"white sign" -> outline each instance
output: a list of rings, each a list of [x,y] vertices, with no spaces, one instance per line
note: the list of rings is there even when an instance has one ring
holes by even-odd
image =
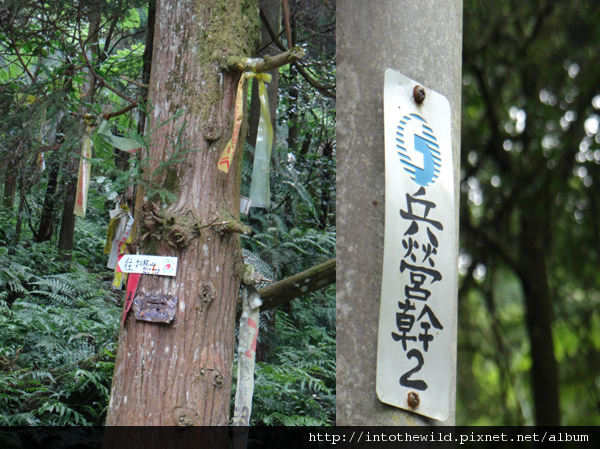
[[[117,271],[127,273],[136,273],[157,275],[172,276],[176,275],[178,258],[174,257],[153,256],[143,255],[124,255],[119,258]]]
[[[385,74],[384,97],[385,144],[385,230],[384,253],[377,361],[377,395],[382,402],[432,418],[444,421],[448,419],[450,412],[450,387],[453,376],[451,366],[454,356],[453,340],[456,324],[457,300],[457,244],[451,134],[451,112],[448,100],[440,94],[425,87],[425,101],[419,105],[412,94],[418,83],[389,68]]]
[[[247,197],[241,196],[240,201],[240,213],[247,216],[248,215],[251,203],[250,199]]]

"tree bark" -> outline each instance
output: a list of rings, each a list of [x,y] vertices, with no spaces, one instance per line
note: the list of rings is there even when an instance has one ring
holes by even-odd
[[[135,320],[131,315],[122,327],[106,425],[221,425],[228,425],[234,350],[235,306],[240,284],[237,274],[242,267],[239,236],[231,232],[239,216],[241,169],[241,143],[228,175],[217,169],[218,159],[231,136],[237,85],[241,74],[221,71],[227,56],[249,56],[255,51],[259,28],[257,4],[246,0],[226,1],[219,0],[193,1],[158,0],[157,4],[154,53],[149,95],[155,108],[150,118],[150,130],[184,108],[184,115],[160,128],[152,137],[147,175],[151,182],[158,183],[176,195],[177,202],[163,205],[157,196],[142,200],[141,209],[147,211],[142,219],[138,213],[138,240],[141,253],[179,257],[176,278],[142,275],[137,292],[176,296],[178,300],[176,316],[173,324],[156,324]],[[175,136],[180,130],[187,160],[164,166],[175,149],[167,137]],[[207,224],[229,221],[229,228]],[[151,209],[159,220],[149,218]]]
[[[80,159],[72,155],[71,160],[67,162],[66,179],[66,191],[58,245],[58,249],[63,252],[69,257],[73,247],[76,218],[73,212],[75,206],[77,190],[77,182],[78,170]],[[89,12],[90,34],[88,44],[92,51],[93,57],[97,60],[99,55],[98,40],[99,30],[101,19],[99,2],[91,2],[89,6],[93,9]],[[91,104],[94,100],[95,92],[95,77],[90,73],[84,76],[86,79],[82,87],[82,98]],[[79,154],[81,147],[80,145],[73,148],[73,153]],[[85,127],[82,123],[79,135],[83,137]],[[85,107],[82,104],[79,110],[81,116],[85,111]]]
[[[327,227],[330,208],[331,192],[330,188],[331,186],[331,171],[327,168],[333,157],[333,140],[329,140],[325,142],[323,149],[323,162],[328,164],[323,170],[323,186],[321,194],[321,200],[320,209],[321,213],[320,220],[320,229],[324,231]]]
[[[7,208],[14,208],[14,203],[15,198],[17,183],[17,175],[13,167],[8,167],[4,186],[3,201],[3,205]]]
[[[47,155],[48,163],[48,180],[42,213],[37,234],[37,242],[39,243],[51,240],[54,232],[55,224],[55,213],[56,193],[58,182],[58,176],[60,165],[59,157],[55,154],[51,154]]]
[[[77,183],[77,164],[80,159],[74,159],[71,155],[72,160],[67,163],[67,170],[64,177],[65,189],[66,190],[58,245],[58,249],[66,254],[70,254],[72,250],[73,246],[75,223],[76,216],[73,213],[76,199]],[[71,150],[74,152],[78,150]]]
[[[547,233],[539,219],[544,216],[543,211],[535,207],[530,213],[524,214],[522,221],[521,246],[522,250],[520,264],[522,268],[519,272],[524,291],[526,314],[526,322],[530,343],[530,352],[532,360],[531,377],[531,386],[533,393],[535,416],[535,424],[539,426],[560,426],[559,390],[557,368],[557,362],[555,357],[552,333],[552,314],[546,266],[546,257],[543,238]]]
[[[257,133],[260,115],[260,101],[258,93],[258,82],[253,82],[252,86],[251,101],[249,111],[249,131],[248,142],[252,147],[256,146]],[[280,29],[281,15],[281,2],[278,0],[260,0],[260,7],[263,11],[273,30],[278,33]],[[267,91],[269,99],[269,107],[271,120],[274,132],[276,131],[278,89],[279,73],[278,69],[267,72],[272,75],[272,81],[267,87]],[[264,47],[271,43],[272,39],[264,23],[261,23],[261,46]],[[270,48],[266,48],[259,54],[262,56],[266,55],[273,56],[278,53]]]
[[[22,228],[23,213],[24,209],[25,201],[26,197],[25,196],[25,183],[24,176],[22,173],[19,177],[20,197],[17,216],[17,220],[15,228],[15,237],[14,244],[18,245]]]
[[[297,83],[296,79],[298,74],[297,67],[293,64],[290,68],[289,82],[292,86],[289,90],[290,104],[288,108],[288,137],[287,141],[289,150],[294,153],[298,150],[299,141],[298,143],[300,129],[299,120],[302,118],[298,112],[299,98],[300,92],[294,83]],[[288,36],[291,34],[292,41],[290,46],[294,46],[297,39],[297,30],[293,19],[291,25],[292,30],[288,30]]]
[[[154,37],[156,10],[156,0],[149,0],[147,26],[145,40],[145,47],[142,59],[143,61],[141,79],[143,84],[149,84],[150,82]],[[139,112],[138,133],[142,135],[145,133],[146,119],[146,114],[140,110]],[[142,92],[142,97],[145,102],[148,96],[148,92],[145,88]]]

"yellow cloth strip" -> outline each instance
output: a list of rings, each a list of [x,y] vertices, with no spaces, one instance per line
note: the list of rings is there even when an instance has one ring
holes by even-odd
[[[27,106],[33,104],[37,99],[35,96],[22,93],[15,94],[15,98],[17,102],[22,102],[22,104]]]
[[[228,173],[231,166],[237,145],[243,116],[243,105],[244,95],[243,86],[246,78],[245,74],[241,76],[238,86],[235,107],[233,134],[231,139],[228,143],[223,151],[218,163],[219,170]]]
[[[117,220],[116,218],[112,218],[109,223],[108,229],[107,232],[107,238],[103,254],[110,254],[111,252],[112,246],[112,242],[114,238],[115,231]]]
[[[113,287],[121,291],[123,283],[126,283],[128,275],[127,273],[117,272],[117,270],[115,267],[115,273],[113,281]],[[131,245],[133,236],[134,235],[130,234],[125,243],[119,248],[118,253],[119,255],[124,254],[129,254],[127,243]]]
[[[110,220],[107,232],[107,238],[104,250],[103,249],[103,254],[110,254],[112,249],[112,243],[114,239],[117,225],[117,223],[121,218],[123,213],[129,213],[130,209],[127,205],[123,205],[119,208],[124,212],[116,214],[114,211],[112,213],[116,215]]]

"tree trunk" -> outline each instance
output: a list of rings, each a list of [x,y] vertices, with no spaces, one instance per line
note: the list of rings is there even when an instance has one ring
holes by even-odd
[[[4,186],[3,201],[3,205],[8,208],[14,208],[14,203],[15,198],[17,183],[17,175],[13,167],[8,167]]]
[[[287,141],[289,150],[294,153],[296,153],[299,144],[298,140],[299,136],[300,127],[298,123],[301,117],[298,113],[298,109],[299,101],[298,97],[300,93],[297,87],[294,84],[298,75],[296,68],[292,65],[290,69],[289,83],[293,86],[289,90],[290,104],[288,108],[288,137]],[[292,41],[290,48],[295,45],[297,38],[297,32],[294,19],[292,20],[290,25],[292,29],[291,31]]]
[[[323,186],[321,194],[321,200],[320,209],[321,213],[320,222],[320,229],[325,230],[327,226],[330,208],[331,190],[331,172],[329,169],[329,165],[333,157],[333,141],[330,140],[325,142],[323,150],[323,163],[327,165],[323,170]]]
[[[37,241],[39,243],[51,240],[54,232],[55,222],[55,211],[54,211],[56,200],[56,193],[58,182],[58,176],[60,165],[60,161],[57,154],[46,155],[49,160],[48,163],[48,182],[40,221],[37,234]]]
[[[67,162],[66,179],[66,193],[61,224],[58,249],[63,252],[69,257],[73,247],[76,218],[74,214],[74,209],[76,200],[78,176],[78,170],[80,159],[72,156],[70,161]],[[92,50],[93,59],[97,61],[99,52],[98,43],[98,37],[101,18],[100,11],[100,2],[91,2],[90,5],[93,9],[89,13],[90,31],[90,36],[88,41],[88,45]],[[95,78],[88,70],[81,90],[82,92],[83,100],[91,104],[93,103],[95,94]],[[81,147],[80,145],[73,149],[74,154],[80,154]],[[82,122],[81,130],[79,135],[83,136],[86,128]],[[79,109],[81,116],[85,111],[85,106],[82,104]]]
[[[360,0],[346,0],[338,4],[337,14],[340,38],[337,42],[338,73],[337,86],[339,95],[337,107],[337,199],[340,206],[337,210],[337,258],[340,269],[337,273],[337,425],[454,425],[455,378],[447,379],[451,386],[451,416],[444,422],[428,419],[413,413],[386,405],[379,401],[376,394],[376,360],[382,272],[385,198],[384,159],[383,88],[385,69],[392,68],[446,96],[450,103],[452,114],[452,147],[454,163],[455,198],[458,198],[460,136],[462,17],[462,0],[443,1],[423,0],[418,2],[390,0],[367,2]],[[456,334],[454,340],[454,359],[456,352]]]
[[[253,55],[259,31],[258,4],[247,0],[225,1],[221,0],[191,1],[158,0],[157,4],[154,53],[149,95],[154,106],[150,130],[184,108],[184,115],[161,128],[152,136],[154,144],[147,155],[151,160],[147,175],[177,196],[177,202],[166,204],[154,195],[143,202],[141,209],[147,211],[142,219],[138,216],[140,253],[179,257],[176,278],[146,275],[141,276],[137,294],[171,295],[178,298],[175,320],[172,324],[155,324],[136,320],[130,315],[121,330],[107,421],[107,425],[228,425],[230,417],[231,387],[234,349],[235,308],[240,282],[237,274],[242,267],[239,237],[230,231],[238,224],[241,174],[241,143],[228,175],[217,169],[218,160],[232,133],[236,89],[241,74],[221,71],[227,56]],[[187,160],[166,166],[170,152],[177,151],[166,137],[174,135],[185,125],[181,133],[185,146]],[[150,202],[160,206],[153,210],[162,224],[148,215],[154,206]],[[229,224],[216,226],[210,224],[225,221]]]
[[[61,251],[69,255],[73,247],[75,220],[76,217],[73,213],[75,205],[77,188],[77,165],[80,159],[75,159],[71,156],[72,160],[67,162],[66,172],[64,177],[65,187],[65,197],[59,237],[58,248]],[[78,150],[73,150],[71,151],[75,152]]]
[[[154,37],[156,10],[156,0],[149,0],[148,5],[148,14],[145,41],[145,47],[142,59],[143,63],[142,68],[141,79],[142,83],[148,85],[150,82]],[[137,202],[138,191],[142,193],[138,186],[129,186],[126,192],[126,201],[129,207],[133,210],[136,204],[141,205],[141,197],[139,204]],[[143,135],[145,134],[147,118],[146,112],[139,108],[139,118],[137,128],[138,134]],[[131,155],[123,152],[127,165],[126,169],[129,169],[129,162],[130,158],[136,158],[140,161],[141,155],[139,152],[135,155]],[[141,92],[142,101],[146,102],[148,98],[148,90],[143,88]],[[136,235],[134,230],[133,238],[135,239]]]
[[[154,37],[156,10],[156,0],[149,0],[147,24],[145,40],[145,47],[142,59],[143,61],[141,80],[142,84],[149,84],[150,82]],[[146,114],[140,110],[139,112],[138,133],[142,135],[145,133],[146,119]],[[148,92],[145,88],[142,92],[142,97],[145,102],[148,96]]]
[[[546,255],[544,247],[543,236],[547,234],[539,218],[544,216],[543,211],[534,210],[524,216],[522,220],[521,247],[522,247],[520,276],[524,291],[526,314],[526,322],[530,343],[530,352],[532,360],[531,377],[531,386],[533,393],[535,416],[535,425],[540,426],[560,426],[559,393],[557,371],[557,362],[555,357],[552,333],[552,313],[545,259]]]
[[[26,197],[25,196],[25,183],[23,175],[21,175],[19,180],[20,194],[20,198],[18,210],[17,219],[15,230],[15,235],[14,244],[18,245],[22,228],[23,213],[24,209],[25,201]]]
[[[251,100],[248,119],[249,127],[248,143],[254,147],[256,146],[257,134],[260,116],[260,99],[258,93],[258,82],[253,82],[252,87]],[[264,12],[274,32],[278,34],[280,30],[281,14],[281,4],[280,0],[260,0],[260,7]],[[266,72],[272,75],[272,81],[267,86],[267,90],[269,101],[269,108],[272,125],[275,134],[276,131],[279,71],[277,69]],[[272,40],[264,22],[261,26],[261,48],[270,44]],[[274,56],[279,53],[270,48],[266,48],[258,54],[262,55]]]

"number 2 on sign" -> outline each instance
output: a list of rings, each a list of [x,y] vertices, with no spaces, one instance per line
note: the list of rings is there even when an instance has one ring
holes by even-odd
[[[407,353],[407,357],[409,360],[414,357],[417,358],[418,362],[417,366],[400,377],[400,383],[401,385],[409,388],[413,388],[417,390],[423,391],[427,389],[428,385],[422,380],[411,380],[410,377],[413,374],[421,370],[424,363],[423,357],[420,351],[416,349],[412,349]]]

